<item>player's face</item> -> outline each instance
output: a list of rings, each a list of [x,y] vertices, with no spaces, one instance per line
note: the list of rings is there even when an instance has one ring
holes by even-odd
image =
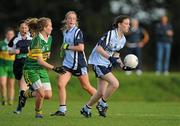
[[[129,31],[130,25],[130,19],[126,18],[128,19],[124,19],[123,22],[118,24],[118,26],[121,30],[123,33],[127,33]]]
[[[19,28],[19,29],[21,36],[24,36],[28,33],[29,29],[28,25],[26,23],[22,23]]]
[[[48,35],[50,35],[52,31],[53,27],[52,29],[52,22],[51,21],[47,21],[47,25],[44,29],[45,33]]]
[[[14,35],[14,31],[8,31],[6,34],[6,39],[9,41],[13,38],[15,34]]]
[[[71,13],[71,14],[68,15],[66,19],[66,23],[69,30],[70,29],[75,26],[77,22],[77,18],[76,14]]]

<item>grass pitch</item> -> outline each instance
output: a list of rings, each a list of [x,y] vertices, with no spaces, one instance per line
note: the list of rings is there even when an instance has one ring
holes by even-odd
[[[120,87],[108,102],[109,108],[107,112],[107,118],[99,117],[94,105],[92,112],[92,118],[86,118],[80,115],[80,110],[82,106],[86,103],[89,98],[88,94],[82,90],[79,83],[76,78],[72,78],[67,87],[68,96],[67,105],[68,111],[66,117],[51,117],[50,114],[56,111],[58,107],[56,77],[55,73],[50,73],[50,78],[52,83],[53,91],[53,97],[50,101],[45,101],[43,107],[44,119],[35,119],[34,103],[34,99],[28,99],[27,103],[21,114],[17,115],[12,112],[16,109],[17,100],[16,96],[16,103],[11,106],[0,106],[0,126],[180,126],[180,86],[180,82],[179,73],[174,73],[169,76],[155,76],[154,73],[145,73],[141,76],[133,75],[127,76],[119,72],[115,72],[120,82]],[[96,86],[96,80],[93,73],[89,72],[90,80],[93,85]],[[17,90],[16,95],[17,97]]]
[[[180,103],[174,102],[123,102],[113,101],[109,102],[109,108],[107,112],[107,117],[105,118],[99,116],[98,113],[94,107],[92,111],[92,117],[90,118],[86,118],[81,115],[80,114],[80,110],[83,105],[86,102],[80,101],[69,101],[67,106],[68,108],[68,112],[66,116],[64,117],[51,117],[50,115],[51,113],[56,111],[58,106],[57,101],[51,100],[53,101],[45,101],[43,108],[44,115],[44,119],[36,119],[34,116],[34,100],[29,100],[22,113],[18,115],[14,114],[13,111],[15,109],[15,105],[11,106],[1,106],[0,109],[1,110],[0,117],[0,126],[179,126],[180,124]]]

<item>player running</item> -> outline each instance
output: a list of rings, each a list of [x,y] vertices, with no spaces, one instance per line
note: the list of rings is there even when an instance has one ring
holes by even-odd
[[[24,63],[27,57],[27,53],[29,52],[29,46],[32,39],[29,32],[29,28],[25,20],[23,20],[19,22],[19,33],[12,39],[11,40],[8,45],[9,47],[9,52],[11,55],[15,55],[15,60],[13,66],[13,70],[16,80],[18,80],[19,92],[19,98],[22,97],[23,92],[26,90],[27,90],[27,86],[22,75],[23,71],[23,69]],[[18,114],[22,111],[22,107],[18,104],[17,109],[13,112],[16,114]]]
[[[59,99],[60,105],[58,111],[54,112],[56,113],[51,114],[51,116],[65,116],[66,112],[67,112],[66,101],[66,87],[72,75],[76,76],[78,78],[83,89],[87,91],[90,95],[94,95],[92,94],[96,93],[96,89],[93,87],[91,85],[89,81],[87,69],[87,64],[85,55],[84,50],[84,44],[83,35],[82,31],[78,28],[77,15],[74,11],[70,11],[66,14],[65,18],[64,23],[65,21],[65,25],[63,29],[64,40],[63,43],[61,53],[65,50],[65,54],[63,62],[63,66],[66,70],[66,73],[62,75],[59,75],[58,79]]]
[[[93,50],[91,54],[88,63],[93,65],[93,69],[98,79],[97,93],[94,94],[87,103],[80,111],[82,115],[88,118],[91,117],[91,109],[93,105],[97,102],[98,102],[97,106],[96,107],[98,111],[100,116],[106,117],[106,112],[108,108],[108,106],[106,102],[111,95],[116,91],[119,86],[119,83],[117,78],[112,74],[111,70],[113,65],[121,65],[119,66],[125,70],[131,70],[131,68],[125,67],[121,60],[119,56],[120,56],[119,52],[124,46],[126,42],[126,37],[125,39],[124,33],[128,33],[130,26],[130,20],[128,16],[119,16],[115,18],[114,25],[114,29],[111,30],[106,33],[98,42],[96,46]]]
[[[38,118],[43,118],[42,109],[42,107],[44,99],[50,99],[52,96],[52,92],[51,85],[49,79],[48,74],[46,70],[47,69],[53,70],[58,73],[64,73],[65,71],[60,67],[55,67],[45,61],[49,58],[50,54],[52,39],[51,34],[50,36],[52,29],[52,23],[50,18],[43,17],[38,19],[36,18],[28,19],[27,21],[31,32],[34,38],[33,39],[30,45],[30,51],[27,59],[24,66],[23,73],[26,82],[30,87],[23,95],[20,100],[20,105],[22,106],[24,105],[27,98],[35,97],[35,117]]]
[[[8,45],[9,41],[13,38],[15,34],[13,29],[11,28],[7,28],[5,32],[5,39],[1,41],[0,42],[0,91],[2,99],[1,100],[1,104],[4,105],[8,104],[11,105],[13,104],[14,96],[14,83],[15,79],[13,72],[13,64],[15,57],[15,55],[9,55],[8,49]]]

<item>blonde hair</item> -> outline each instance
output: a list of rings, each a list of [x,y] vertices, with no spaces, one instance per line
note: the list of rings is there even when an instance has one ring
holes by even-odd
[[[60,29],[63,31],[67,29],[67,26],[66,21],[69,15],[72,14],[76,15],[76,18],[77,16],[77,13],[74,11],[71,11],[67,12],[63,21],[61,22],[64,24],[62,28]],[[78,27],[78,17],[76,22],[76,26]]]
[[[31,34],[34,38],[39,32],[43,31],[44,27],[47,27],[47,22],[51,22],[51,19],[46,17],[40,17],[42,18],[37,19],[39,18],[30,18],[26,19],[26,23],[28,24],[30,31]]]

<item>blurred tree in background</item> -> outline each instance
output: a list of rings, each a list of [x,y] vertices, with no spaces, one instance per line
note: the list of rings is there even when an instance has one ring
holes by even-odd
[[[1,31],[0,34],[0,38],[3,39],[3,32],[5,28],[11,26],[15,28],[20,20],[25,19],[29,17],[36,17],[38,18],[43,16],[51,18],[53,23],[53,33],[52,33],[54,41],[52,48],[53,48],[51,61],[56,61],[56,64],[59,59],[57,53],[59,49],[62,39],[62,35],[60,29],[62,26],[61,22],[64,18],[65,13],[70,10],[77,11],[80,24],[80,28],[83,30],[86,44],[86,51],[88,55],[96,43],[99,37],[110,28],[114,17],[120,14],[127,14],[133,17],[138,18],[143,26],[147,29],[150,34],[150,42],[143,50],[144,64],[143,64],[146,69],[154,70],[155,58],[155,45],[154,28],[154,24],[158,21],[160,16],[166,13],[170,17],[173,24],[175,33],[174,38],[171,61],[171,69],[180,69],[178,65],[180,62],[180,57],[176,54],[180,53],[178,49],[180,46],[180,37],[176,34],[180,32],[180,26],[179,22],[180,18],[179,13],[180,0],[154,0],[150,1],[142,0],[50,0],[16,0],[10,1],[4,0],[0,0],[0,27]]]

